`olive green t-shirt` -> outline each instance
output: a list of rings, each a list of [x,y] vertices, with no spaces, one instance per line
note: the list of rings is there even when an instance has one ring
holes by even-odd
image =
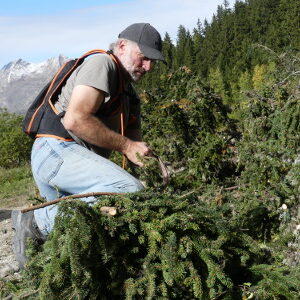
[[[68,79],[59,96],[58,100],[55,104],[56,109],[60,112],[66,111],[68,107],[74,87],[78,85],[86,85],[100,90],[104,92],[105,97],[104,101],[105,103],[114,98],[117,94],[120,82],[119,81],[118,69],[115,63],[109,55],[105,54],[98,54],[87,58],[81,65],[76,68]],[[121,95],[124,117],[124,124],[128,129],[127,125],[131,128],[140,129],[140,101],[131,83],[129,82],[125,82],[124,87],[124,91]],[[106,116],[102,114],[100,118],[105,125],[116,132],[120,132],[120,113],[110,114]],[[103,156],[108,157],[111,151],[90,144],[78,138],[73,133],[69,132],[75,141],[85,147]],[[135,121],[128,125],[128,121],[131,116]],[[101,106],[99,112],[101,111]]]

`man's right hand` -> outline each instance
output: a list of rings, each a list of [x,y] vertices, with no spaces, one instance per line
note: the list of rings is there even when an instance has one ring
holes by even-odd
[[[152,151],[148,146],[147,144],[143,142],[139,142],[133,141],[128,139],[125,144],[124,150],[122,151],[125,156],[133,163],[141,167],[143,166],[143,164],[139,158],[138,156],[143,157],[148,156],[152,156]]]

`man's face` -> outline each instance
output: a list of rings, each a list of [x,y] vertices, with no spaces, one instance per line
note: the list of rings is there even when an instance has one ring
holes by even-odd
[[[154,61],[144,56],[142,52],[140,50],[137,44],[131,43],[127,43],[124,49],[123,55],[120,58],[121,62],[133,81],[137,81],[142,78],[143,75],[153,67],[154,63]]]

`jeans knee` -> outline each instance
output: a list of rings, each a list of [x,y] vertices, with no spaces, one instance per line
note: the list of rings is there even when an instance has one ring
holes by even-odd
[[[145,188],[143,184],[138,180],[135,178],[134,178],[131,183],[126,186],[125,190],[127,190],[124,192],[137,192],[143,190]]]
[[[143,184],[139,181],[136,183],[136,188],[135,192],[137,192],[143,190],[145,188]]]

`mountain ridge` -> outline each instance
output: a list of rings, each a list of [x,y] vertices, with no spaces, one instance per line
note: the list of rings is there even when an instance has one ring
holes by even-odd
[[[61,54],[56,57],[53,57],[38,63],[30,63],[20,58],[10,62],[2,67],[0,71],[0,109],[6,109],[10,112],[20,114],[24,114],[31,103],[43,87],[53,76],[56,72],[69,58]]]

